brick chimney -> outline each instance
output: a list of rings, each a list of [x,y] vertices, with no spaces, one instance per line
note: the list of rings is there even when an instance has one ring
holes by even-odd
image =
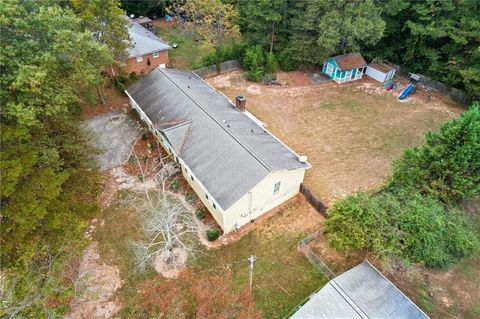
[[[236,96],[236,106],[237,110],[241,112],[245,112],[246,110],[246,98],[244,96],[238,95],[240,96]]]

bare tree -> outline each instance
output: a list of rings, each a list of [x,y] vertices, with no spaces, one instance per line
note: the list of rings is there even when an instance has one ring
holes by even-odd
[[[174,249],[180,249],[190,254],[195,252],[193,238],[201,231],[202,225],[195,218],[193,213],[189,211],[177,200],[170,195],[166,187],[167,179],[176,172],[172,168],[172,162],[165,163],[163,159],[159,159],[159,165],[153,166],[146,163],[142,164],[135,153],[133,153],[140,171],[139,177],[143,183],[148,183],[148,180],[153,178],[159,187],[155,188],[143,187],[143,194],[142,198],[137,197],[135,201],[135,205],[140,215],[141,229],[144,239],[132,242],[138,261],[138,269],[143,270],[149,265],[151,265],[158,256],[166,257],[166,262],[174,267],[178,266],[175,256]],[[152,166],[155,171],[151,172]]]

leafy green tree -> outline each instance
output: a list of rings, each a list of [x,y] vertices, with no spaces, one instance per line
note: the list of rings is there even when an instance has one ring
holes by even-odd
[[[238,3],[242,20],[242,31],[246,38],[247,42],[251,45],[260,45],[265,48],[269,47],[269,52],[272,53],[274,48],[274,44],[277,40],[278,36],[278,29],[282,27],[282,23],[281,22],[284,18],[283,14],[286,1],[282,0],[258,0],[256,1],[239,1]]]
[[[3,5],[1,12],[2,45],[0,51],[1,58],[0,63],[2,70],[0,77],[0,85],[6,89],[2,90],[1,96],[3,104],[2,113],[3,118],[25,126],[39,125],[42,117],[62,113],[67,113],[72,104],[79,102],[79,98],[86,91],[101,83],[102,79],[99,71],[106,65],[113,61],[105,45],[93,40],[92,33],[88,31],[82,31],[81,22],[69,9],[63,9],[57,5],[45,6],[30,6],[28,2],[21,2],[13,0],[6,0]]]
[[[411,72],[421,72],[448,85],[465,89],[472,97],[478,98],[480,94],[480,2],[475,0],[456,1],[452,0],[437,1],[433,0],[419,1],[401,1],[389,0],[379,2],[387,26],[384,38],[374,47],[367,47],[369,56],[384,58],[401,65]]]
[[[426,197],[410,191],[403,190],[393,193],[383,191],[372,196],[361,193],[336,202],[330,210],[330,216],[326,222],[327,230],[331,244],[336,248],[345,250],[358,249],[365,249],[373,251],[378,257],[396,257],[408,263],[423,264],[432,267],[443,267],[451,264],[460,258],[468,255],[478,248],[478,240],[461,212],[454,210],[447,211],[441,202],[431,197]]]
[[[111,52],[111,54],[116,62],[123,62],[127,56],[127,49],[130,45],[130,41],[127,26],[127,20],[125,17],[125,12],[121,9],[119,0],[91,0],[87,1],[81,0],[70,0],[70,5],[73,9],[76,15],[82,19],[82,25],[84,30],[88,30],[92,32],[96,40],[105,45]]]
[[[415,189],[423,194],[438,198],[446,203],[459,201],[465,198],[480,195],[480,104],[476,103],[458,118],[452,120],[441,126],[439,132],[427,133],[426,142],[422,147],[405,150],[403,156],[398,160],[394,162],[393,175],[390,188],[408,188]]]
[[[382,37],[385,27],[385,23],[382,19],[380,10],[373,0],[362,0],[358,1],[344,0],[306,0],[295,2],[291,5],[290,22],[290,40],[288,46],[288,52],[299,62],[305,64],[316,64],[323,63],[324,59],[333,54],[354,52],[359,51],[363,45],[375,45]]]
[[[232,40],[240,38],[240,30],[238,24],[238,11],[233,5],[224,3],[220,0],[191,0],[183,2],[183,1],[173,3],[168,9],[169,13],[175,16],[182,26],[188,30],[193,32],[202,39],[202,44],[207,47],[220,47],[226,39]],[[182,18],[186,15],[189,18]]]
[[[151,16],[153,15],[162,17],[166,12],[166,5],[167,1],[165,0],[120,0],[121,6],[129,15],[133,14],[136,16]]]

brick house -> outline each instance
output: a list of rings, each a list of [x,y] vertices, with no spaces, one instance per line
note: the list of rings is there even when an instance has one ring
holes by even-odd
[[[137,22],[127,17],[129,24],[128,31],[132,46],[127,49],[128,55],[126,62],[115,68],[111,68],[107,72],[111,75],[115,76],[119,73],[124,73],[129,74],[134,71],[137,75],[143,75],[147,74],[152,70],[158,67],[169,67],[169,59],[168,50],[172,48],[153,33],[146,29]]]

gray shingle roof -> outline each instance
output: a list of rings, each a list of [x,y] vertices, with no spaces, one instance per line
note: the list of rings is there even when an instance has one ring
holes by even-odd
[[[392,319],[426,319],[430,318],[375,268],[369,263],[365,261],[332,280],[316,294],[290,318],[295,319],[366,319],[383,319],[387,318]]]
[[[262,127],[256,124],[247,114],[237,111],[231,101],[193,73],[172,69],[161,69],[157,68],[126,91],[144,111],[158,129],[169,141],[172,146],[220,206],[225,210],[227,209],[274,170],[305,169],[311,166],[306,163],[300,162],[297,155]]]
[[[128,58],[132,58],[146,55],[152,53],[167,50],[172,48],[160,39],[154,34],[146,29],[138,23],[133,21],[132,19],[128,18],[129,24],[128,30],[132,45],[131,47],[127,49],[128,54]]]

